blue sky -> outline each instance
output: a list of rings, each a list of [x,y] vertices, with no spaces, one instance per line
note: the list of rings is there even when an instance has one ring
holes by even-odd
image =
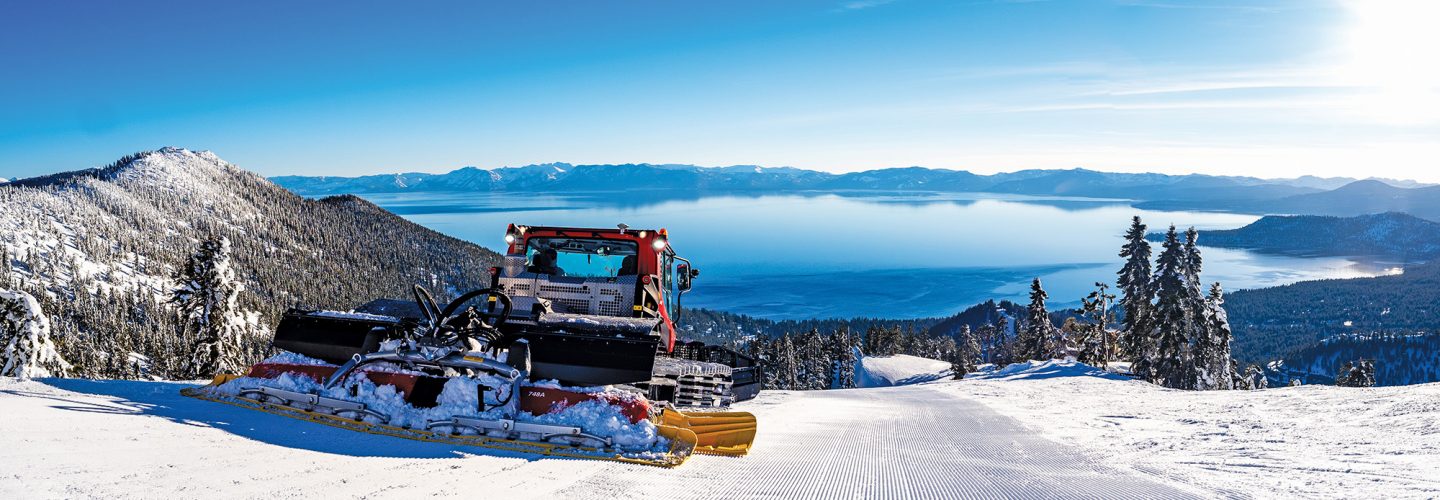
[[[986,172],[1055,168],[1291,176],[1305,174],[1440,179],[1440,74],[1426,48],[1440,45],[1427,21],[1439,15],[1434,2],[1231,1],[1185,2],[1179,0],[1001,1],[858,0],[723,2],[6,2],[0,11],[0,177],[17,177],[100,165],[130,152],[169,145],[208,150],[261,174],[349,175],[402,171],[445,171],[465,165],[492,167],[546,162],[752,164],[844,171],[915,165]]]

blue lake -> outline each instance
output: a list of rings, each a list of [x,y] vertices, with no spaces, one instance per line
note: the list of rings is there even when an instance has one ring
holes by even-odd
[[[775,319],[858,316],[896,318],[944,316],[987,299],[1025,299],[1031,278],[1040,277],[1055,306],[1074,305],[1100,281],[1112,282],[1120,265],[1118,251],[1131,216],[1139,214],[1154,232],[1171,224],[1208,229],[1236,228],[1254,221],[1257,216],[1225,213],[1138,210],[1123,200],[1025,197],[987,194],[843,193],[670,197],[643,192],[568,194],[445,193],[370,194],[361,196],[424,226],[495,249],[502,249],[506,224],[612,227],[621,222],[637,228],[668,228],[674,248],[703,271],[693,293],[685,295],[685,306],[719,309]],[[1313,279],[1371,276],[1388,272],[1386,266],[1352,258],[1280,256],[1233,249],[1203,248],[1205,280],[1222,282],[1228,290],[1269,286]]]

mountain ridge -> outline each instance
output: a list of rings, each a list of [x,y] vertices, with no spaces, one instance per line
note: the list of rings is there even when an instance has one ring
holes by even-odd
[[[223,237],[231,240],[233,265],[245,287],[239,301],[257,334],[275,323],[287,307],[347,309],[376,298],[408,296],[410,285],[423,284],[443,296],[488,285],[488,268],[498,262],[498,255],[488,249],[424,228],[353,195],[307,200],[208,152],[165,148],[127,156],[110,165],[0,184],[0,288],[24,290],[37,298],[53,324],[54,336],[64,355],[82,376],[133,377],[142,375],[125,359],[146,359],[146,374],[172,377],[185,350],[176,329],[174,307],[167,303],[176,272],[203,240]],[[268,342],[249,342],[251,356],[268,350]]]
[[[1248,249],[1276,253],[1310,256],[1366,256],[1383,257],[1403,262],[1424,262],[1440,256],[1440,224],[1398,211],[1349,217],[1318,215],[1306,215],[1266,216],[1241,228],[1226,230],[1205,230],[1199,232],[1201,244],[1205,246]],[[1152,241],[1163,241],[1163,234],[1151,233],[1146,238]]]
[[[672,189],[727,190],[884,189],[921,189],[943,191],[978,191],[1032,194],[1091,196],[1100,191],[1108,197],[1125,197],[1126,191],[1175,185],[1174,189],[1279,187],[1267,196],[1277,197],[1318,192],[1356,179],[1303,177],[1284,179],[1196,174],[1123,173],[1103,172],[1081,168],[1067,169],[1029,170],[983,175],[961,170],[909,167],[886,168],[844,173],[833,173],[789,167],[763,167],[752,165],[715,167],[675,164],[586,164],[548,163],[490,169],[468,166],[442,174],[415,172],[351,177],[287,175],[271,177],[274,182],[301,194],[371,193],[428,190],[472,190],[512,188],[597,191],[635,187],[634,183],[607,182],[597,185],[586,182],[572,182],[570,178],[591,179],[596,173],[619,177],[625,181],[648,180],[650,184],[669,182]],[[1376,180],[1387,185],[1415,185],[1414,181]],[[482,176],[487,182],[467,182]],[[1160,199],[1150,195],[1141,199]]]

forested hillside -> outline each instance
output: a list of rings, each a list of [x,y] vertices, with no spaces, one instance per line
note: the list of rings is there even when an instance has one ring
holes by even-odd
[[[1271,363],[1266,367],[1271,385],[1284,385],[1295,379],[1305,383],[1333,384],[1341,367],[1346,363],[1362,360],[1371,361],[1375,368],[1375,385],[1386,386],[1418,384],[1440,381],[1440,333],[1432,331],[1410,334],[1393,333],[1385,334],[1352,334],[1329,338],[1286,355],[1283,360]]]
[[[268,329],[288,306],[349,308],[378,297],[406,297],[411,284],[424,284],[443,293],[488,285],[488,269],[499,257],[487,249],[420,227],[354,196],[307,200],[209,153],[168,148],[129,156],[107,167],[0,184],[0,289],[18,289],[36,296],[53,323],[56,343],[80,376],[171,376],[183,350],[174,307],[169,303],[177,272],[202,241],[229,238],[234,270],[245,287],[238,300],[260,341],[248,342],[252,357],[268,347]]]
[[[1403,213],[1392,212],[1352,217],[1316,216],[1267,216],[1239,229],[1202,231],[1200,237],[1206,246],[1253,249],[1268,252],[1305,255],[1376,256],[1403,262],[1421,262],[1440,256],[1440,224]],[[1158,240],[1160,235],[1151,234],[1151,241]]]
[[[1298,347],[1310,345],[1323,339],[1345,334],[1369,332],[1392,333],[1425,330],[1434,331],[1440,322],[1440,264],[1433,263],[1406,269],[1405,274],[1370,278],[1311,281],[1276,287],[1232,292],[1225,297],[1235,337],[1233,345],[1234,356],[1243,361],[1262,362],[1283,357]]]

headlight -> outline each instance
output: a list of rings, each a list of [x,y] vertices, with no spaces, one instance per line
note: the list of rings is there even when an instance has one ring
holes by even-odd
[[[513,244],[516,240],[516,238],[514,234],[509,234],[507,233],[505,237],[505,242],[508,244]]]
[[[667,243],[666,239],[662,237],[657,237],[653,242],[653,248],[658,251],[662,250],[666,247]]]

